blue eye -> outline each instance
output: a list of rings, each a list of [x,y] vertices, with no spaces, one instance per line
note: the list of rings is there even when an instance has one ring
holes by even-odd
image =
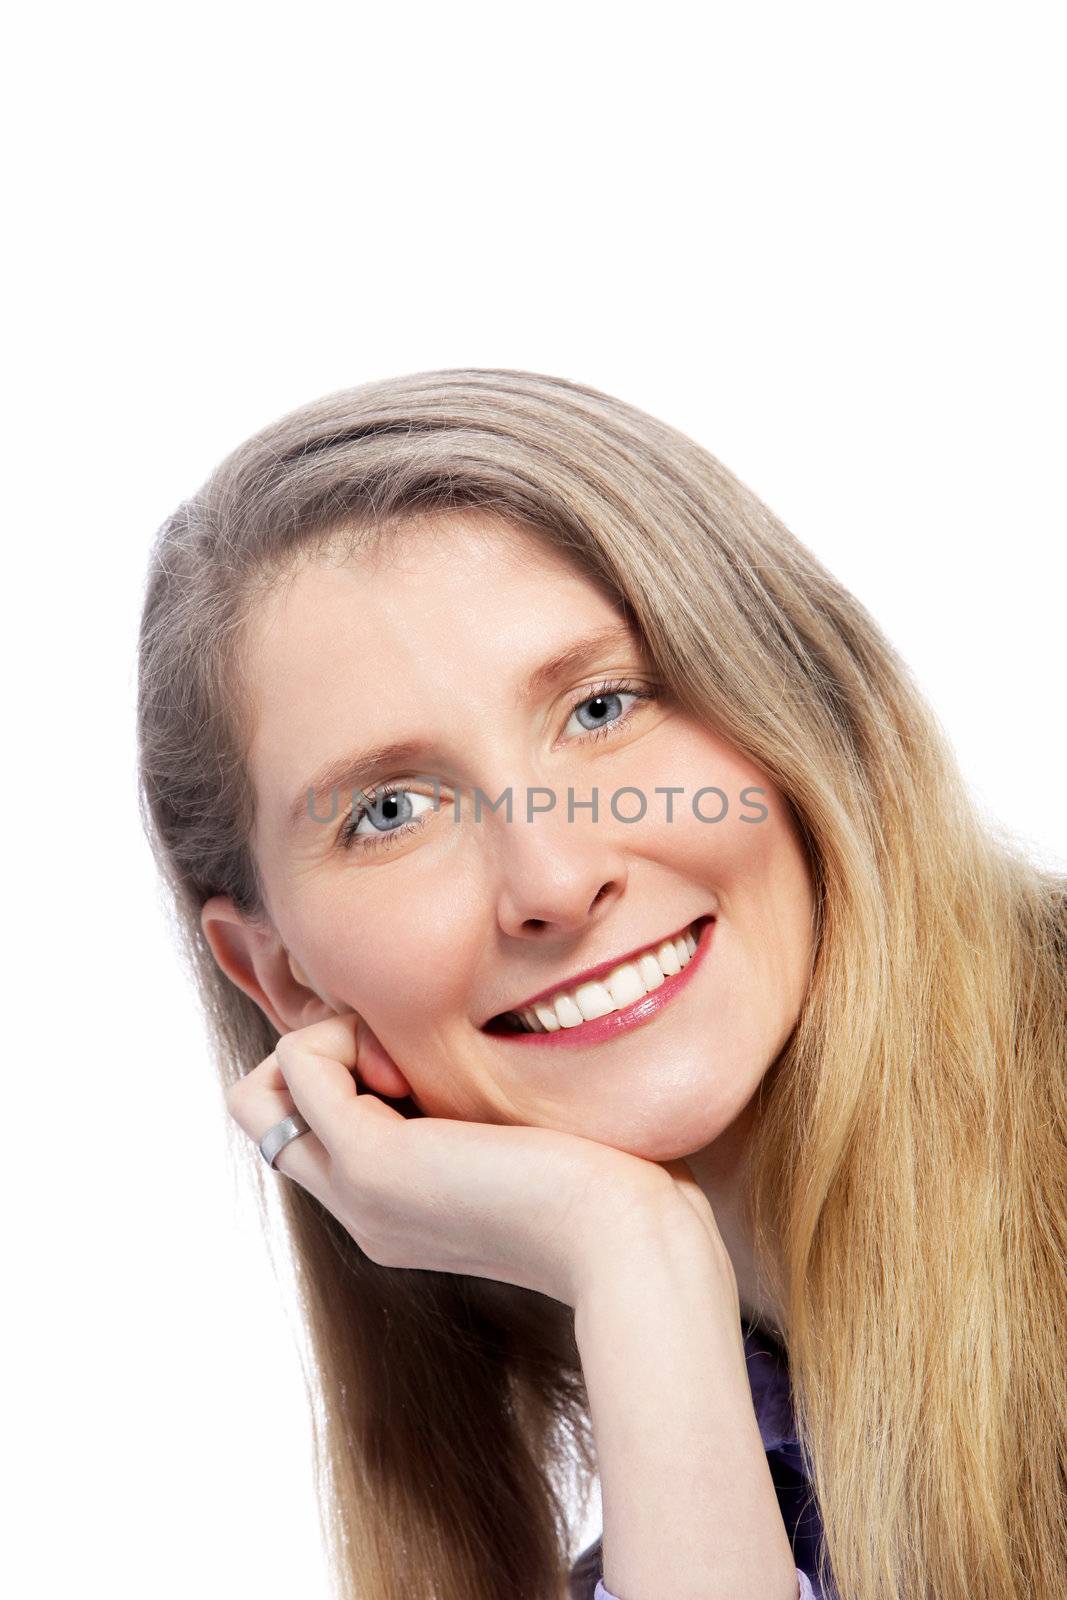
[[[362,795],[362,803],[353,807],[338,833],[337,842],[344,851],[355,845],[362,850],[381,850],[398,838],[408,837],[429,822],[434,810],[433,798],[406,787],[400,782],[390,782]],[[625,695],[636,703],[653,701],[658,697],[650,690],[625,683],[612,682],[601,684],[572,705],[570,716],[575,718],[586,706],[591,708],[592,727],[581,724],[578,742],[593,741],[608,736],[631,720],[637,706],[632,705],[620,715],[613,715]],[[412,811],[412,801],[423,802],[426,808],[423,812]],[[359,832],[365,821],[371,825],[367,831]]]
[[[619,704],[622,696],[628,695],[633,699],[638,700],[650,698],[648,694],[640,691],[627,689],[624,685],[606,685],[595,693],[576,703],[571,714],[577,717],[584,707],[594,707],[592,727],[584,730],[591,733],[594,738],[628,718],[629,712],[610,720],[612,707]]]
[[[401,833],[405,834],[422,825],[434,808],[433,798],[405,788],[400,784],[387,784],[364,796],[365,803],[355,807],[342,826],[338,838],[344,848],[349,848],[354,841],[364,847],[376,848],[380,842]],[[425,803],[427,811],[423,813],[413,812],[412,801]],[[357,831],[366,820],[371,823],[371,832],[361,834]]]

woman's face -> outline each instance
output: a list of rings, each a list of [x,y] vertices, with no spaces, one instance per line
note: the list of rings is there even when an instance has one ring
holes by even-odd
[[[794,817],[762,769],[669,701],[638,698],[658,688],[616,604],[529,532],[463,512],[410,526],[394,554],[353,564],[312,563],[263,602],[248,640],[257,714],[249,761],[258,804],[253,844],[265,891],[268,925],[247,927],[221,896],[205,907],[204,926],[219,962],[285,1032],[336,1012],[357,1010],[374,1035],[360,1074],[373,1092],[412,1097],[424,1114],[495,1123],[542,1125],[592,1138],[656,1161],[702,1150],[740,1115],[793,1029],[807,988],[813,949],[811,874]],[[548,990],[572,991],[585,970],[660,946],[702,916],[715,916],[710,940],[679,992],[639,1024],[598,1038],[561,1028],[545,1042],[486,1031],[485,1022]],[[331,779],[310,814],[306,791],[332,762],[393,742],[419,743],[420,754]],[[613,628],[616,634],[540,681],[537,670],[588,635]],[[692,796],[713,786],[728,798],[723,821],[700,820]],[[722,798],[707,792],[695,804],[706,819],[720,815]],[[511,789],[512,820],[490,804]],[[402,790],[393,801],[373,794],[386,782]],[[342,831],[353,814],[356,834],[346,846]]]

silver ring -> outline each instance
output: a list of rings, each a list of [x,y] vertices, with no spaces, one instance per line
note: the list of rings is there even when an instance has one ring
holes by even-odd
[[[311,1129],[309,1124],[298,1112],[285,1118],[268,1129],[259,1142],[259,1148],[269,1167],[276,1171],[275,1161],[280,1151],[293,1140]]]

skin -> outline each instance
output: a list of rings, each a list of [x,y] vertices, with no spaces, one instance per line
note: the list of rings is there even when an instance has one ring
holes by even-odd
[[[795,1025],[808,986],[813,955],[813,882],[794,814],[762,768],[668,700],[609,700],[612,732],[596,739],[587,697],[612,680],[656,688],[636,637],[602,651],[523,707],[518,692],[533,668],[581,635],[621,620],[616,602],[528,531],[463,512],[410,526],[397,553],[356,564],[316,560],[263,600],[247,639],[257,718],[248,760],[257,802],[253,847],[265,889],[266,915],[251,923],[222,895],[206,902],[201,924],[218,963],[283,1033],[354,1010],[370,1027],[359,1065],[361,1085],[380,1096],[410,1096],[426,1116],[564,1130],[661,1164],[684,1159],[710,1205],[733,1265],[742,1306],[781,1320],[753,1276],[750,1244],[736,1216],[735,1197],[758,1087]],[[564,988],[581,969],[663,939],[709,911],[718,916],[712,947],[683,995],[648,1022],[606,1042],[559,1050],[518,1045],[482,1032],[479,1024],[548,986]],[[409,794],[434,795],[428,776],[440,778],[440,809],[425,826],[378,849],[341,848],[337,837],[351,803],[351,785],[339,789],[336,822],[286,832],[286,811],[321,766],[352,748],[415,735],[434,736],[437,755],[381,774],[373,781],[411,779]],[[694,818],[689,797],[710,784],[727,792],[731,809],[717,825]],[[610,795],[628,785],[649,797],[645,818],[629,824],[612,817]],[[476,785],[493,798],[512,786],[515,821],[486,809],[475,825],[470,800]],[[525,791],[539,786],[556,792],[556,809],[525,821]],[[746,786],[760,787],[768,815],[757,825],[739,818],[759,813],[739,798]],[[599,790],[599,818],[582,809],[567,821],[567,787],[581,800]],[[670,823],[656,786],[682,786]],[[463,791],[463,822],[453,823],[456,789]],[[365,821],[360,837],[387,838]]]

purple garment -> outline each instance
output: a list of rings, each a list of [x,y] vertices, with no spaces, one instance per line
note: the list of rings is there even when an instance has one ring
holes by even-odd
[[[798,1569],[798,1591],[797,1600],[818,1600],[810,1580],[802,1570]],[[614,1596],[603,1586],[603,1580],[598,1580],[592,1600],[619,1600]]]
[[[810,1482],[807,1460],[796,1437],[786,1351],[776,1335],[766,1328],[756,1329],[742,1316],[742,1330],[754,1408],[781,1511],[797,1566],[798,1600],[838,1600],[834,1589],[823,1590],[818,1584],[818,1560],[823,1534],[821,1519]],[[621,1600],[604,1587],[602,1572],[602,1536],[578,1558],[570,1577],[572,1600]]]

